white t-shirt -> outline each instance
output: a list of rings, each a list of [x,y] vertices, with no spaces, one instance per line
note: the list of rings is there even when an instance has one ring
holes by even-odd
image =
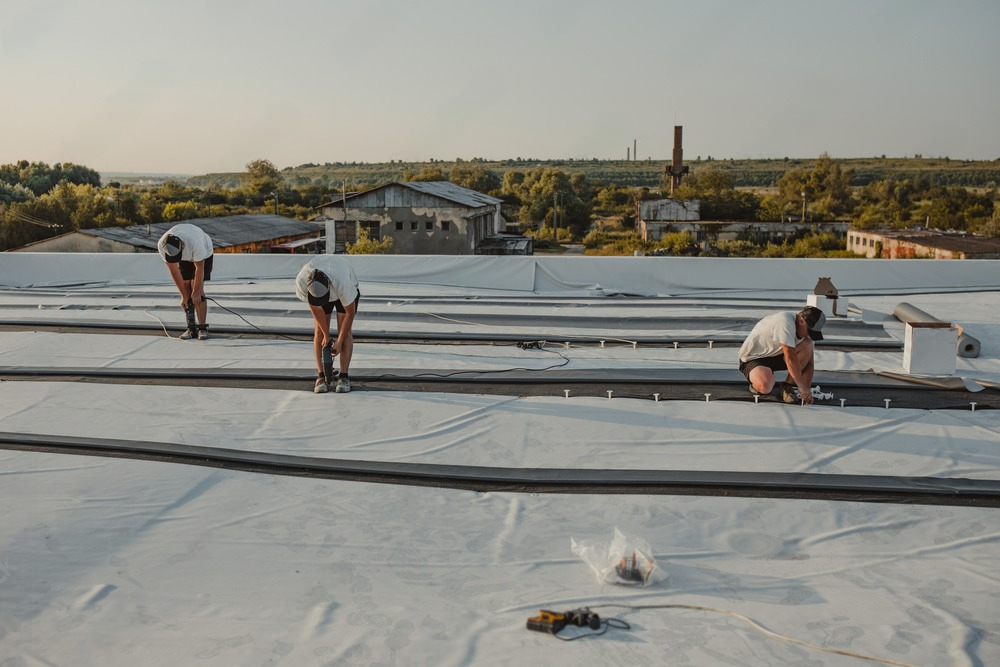
[[[179,223],[168,230],[159,240],[157,245],[160,256],[166,261],[166,253],[164,247],[168,235],[173,235],[180,239],[183,243],[181,261],[195,262],[204,260],[213,255],[213,245],[210,236],[197,226],[187,223]]]
[[[797,338],[796,323],[796,312],[782,311],[766,316],[755,325],[739,350],[739,358],[741,362],[773,356],[782,353],[782,344],[793,348],[804,339]]]
[[[358,280],[352,267],[348,261],[339,255],[320,255],[306,263],[299,272],[296,277],[295,285],[297,298],[308,303],[308,279],[313,270],[317,270],[329,277],[331,285],[330,303],[339,300],[343,306],[351,305],[359,295]]]

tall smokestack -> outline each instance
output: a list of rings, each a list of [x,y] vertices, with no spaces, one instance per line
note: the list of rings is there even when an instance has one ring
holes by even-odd
[[[628,146],[627,149],[627,155],[626,160],[629,161],[631,160],[630,148]]]
[[[637,160],[638,159],[637,152],[637,141],[635,138],[633,141],[633,150],[632,152],[633,160]]]
[[[673,195],[675,189],[680,186],[683,174],[688,173],[689,169],[683,165],[682,132],[682,126],[675,126],[674,131],[674,145],[671,165],[667,167],[666,171],[671,177],[670,194]]]

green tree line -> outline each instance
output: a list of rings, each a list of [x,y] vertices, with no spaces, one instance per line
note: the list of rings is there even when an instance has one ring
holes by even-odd
[[[382,183],[365,181],[342,182],[335,188],[312,183],[292,185],[287,170],[278,170],[270,161],[262,159],[248,163],[236,187],[224,188],[211,183],[202,187],[172,180],[155,187],[113,182],[102,185],[96,171],[77,165],[22,162],[0,166],[0,249],[8,249],[81,228],[134,225],[248,213],[274,213],[305,220],[314,215],[317,207],[347,191],[362,191]],[[919,224],[1000,236],[996,207],[997,189],[978,190],[938,183],[924,172],[915,177],[889,178],[856,187],[854,170],[824,154],[812,161],[802,161],[786,170],[772,188],[759,192],[739,187],[733,170],[714,160],[699,161],[674,194],[675,199],[700,199],[702,219],[726,221],[777,221],[801,218],[804,211],[806,221],[846,220],[861,228],[901,228]],[[622,233],[634,228],[637,204],[645,198],[662,198],[670,185],[662,177],[658,187],[635,187],[592,177],[569,168],[579,162],[564,162],[567,168],[519,159],[498,175],[483,159],[402,166],[401,180],[444,180],[501,198],[505,217],[541,239],[581,239],[596,222]]]

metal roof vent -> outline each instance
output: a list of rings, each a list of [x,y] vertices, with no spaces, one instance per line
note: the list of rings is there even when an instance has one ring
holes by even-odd
[[[832,283],[829,277],[820,277],[814,290],[814,294],[834,299],[838,297],[838,291]]]

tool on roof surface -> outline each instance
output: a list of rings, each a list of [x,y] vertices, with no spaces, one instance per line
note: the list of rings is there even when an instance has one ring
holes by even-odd
[[[528,619],[526,625],[527,629],[555,635],[568,625],[573,625],[579,627],[587,627],[594,631],[600,629],[602,623],[598,614],[585,607],[563,612],[557,612],[546,610],[540,610],[538,615]]]
[[[186,303],[184,308],[188,330],[193,332],[197,330],[197,327],[195,317],[195,307],[192,299],[189,299]]]
[[[335,380],[333,366],[332,342],[322,347],[322,360],[324,377],[328,385],[332,385]]]

